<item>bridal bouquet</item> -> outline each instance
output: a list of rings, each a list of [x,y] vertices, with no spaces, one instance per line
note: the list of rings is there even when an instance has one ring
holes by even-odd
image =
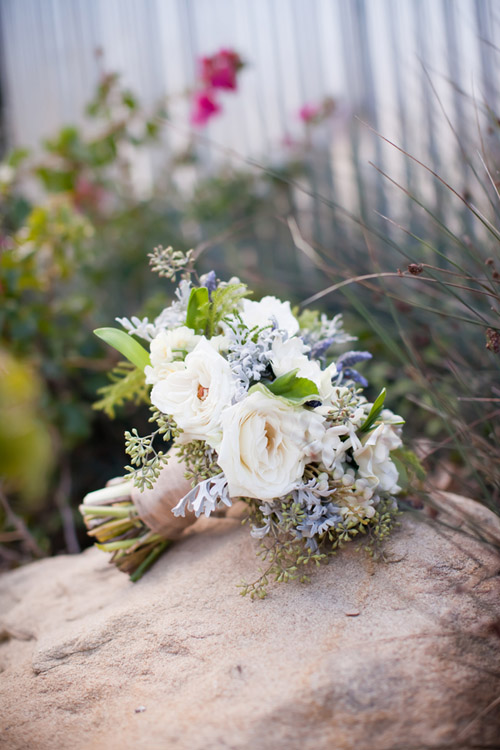
[[[98,406],[109,411],[126,398],[150,401],[154,431],[145,437],[133,430],[126,434],[126,450],[130,457],[129,478],[87,496],[81,508],[89,530],[120,567],[138,578],[179,532],[196,518],[230,506],[238,498],[249,506],[250,535],[262,541],[262,552],[269,565],[256,582],[243,586],[243,592],[263,597],[270,576],[280,581],[304,577],[309,563],[317,563],[357,534],[366,534],[372,543],[385,537],[394,524],[397,512],[396,497],[401,490],[399,476],[402,457],[401,419],[384,407],[385,388],[372,404],[361,393],[367,381],[354,367],[372,357],[368,352],[344,350],[353,338],[344,331],[340,314],[332,318],[306,309],[299,316],[288,303],[269,296],[257,301],[249,299],[251,292],[237,279],[219,281],[213,271],[197,279],[191,251],[186,254],[159,247],[150,256],[153,269],[172,280],[181,275],[174,302],[155,319],[117,319],[123,329],[103,328],[95,332],[130,361],[118,367]],[[168,453],[160,447],[166,442],[173,444]],[[169,492],[155,490],[162,482]],[[159,510],[160,522],[151,519]]]

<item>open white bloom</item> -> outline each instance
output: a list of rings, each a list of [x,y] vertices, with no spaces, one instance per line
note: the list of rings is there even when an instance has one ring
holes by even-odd
[[[223,437],[218,452],[218,462],[227,479],[230,495],[256,498],[264,500],[283,496],[292,490],[301,478],[310,453],[310,446],[316,437],[315,433],[322,420],[320,416],[301,407],[293,407],[261,391],[255,391],[238,403],[225,410],[222,415]]]
[[[387,424],[400,427],[406,422],[402,417],[398,415],[393,413],[390,409],[383,409],[380,415],[380,420]],[[399,429],[396,429],[397,433],[399,434]]]
[[[369,481],[371,486],[390,493],[397,493],[401,489],[397,484],[399,476],[398,471],[390,456],[390,452],[402,446],[402,440],[390,424],[380,424],[377,428],[368,434],[360,447],[353,451],[353,456],[359,467],[359,475]]]
[[[309,379],[317,386],[320,399],[329,401],[333,393],[332,379],[337,373],[335,362],[323,370],[317,361],[309,359],[306,354],[308,348],[300,338],[292,337],[284,341],[278,336],[273,342],[271,364],[275,376],[279,377],[298,368],[297,376]]]
[[[220,442],[222,435],[221,417],[224,411],[230,406],[235,388],[235,382],[228,363],[205,338],[201,338],[193,351],[187,355],[180,368],[155,384],[151,393],[151,402],[163,413],[171,415],[183,431],[178,442],[188,442],[192,440],[205,440],[211,447],[216,448]]]
[[[221,334],[214,336],[208,340],[211,346],[214,347],[217,352],[226,352],[228,348],[229,344],[229,339],[226,335]]]
[[[332,474],[333,478],[337,480],[342,479],[345,471],[344,464],[346,460],[346,452],[351,446],[351,441],[349,437],[349,426],[345,424],[330,427],[324,431],[321,449],[321,461],[324,467]]]
[[[185,354],[192,351],[201,339],[202,337],[195,334],[193,330],[185,326],[181,326],[170,330],[162,331],[151,341],[150,348],[150,354],[151,366],[145,367],[146,381],[149,384],[155,384],[169,375],[172,370],[171,363],[175,360],[184,360]]]
[[[287,331],[290,337],[294,335],[299,331],[299,323],[293,315],[291,309],[289,301],[283,302],[273,296],[267,296],[262,298],[259,302],[246,299],[242,299],[242,307],[241,318],[246,326],[251,329],[255,326],[262,327],[268,326],[276,321],[279,328]]]
[[[304,417],[305,429],[305,443],[304,453],[307,460],[306,463],[313,462],[319,462],[321,459],[322,448],[325,431],[325,424],[323,416],[315,410],[310,412],[305,410],[306,417]]]
[[[277,336],[273,341],[271,362],[276,378],[296,368],[307,369],[308,364],[317,364],[308,359],[306,354],[309,349],[301,338],[295,336],[283,341],[282,336]],[[300,376],[307,377],[300,372]]]

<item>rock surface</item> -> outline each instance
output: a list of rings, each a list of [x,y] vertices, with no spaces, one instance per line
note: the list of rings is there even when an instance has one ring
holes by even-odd
[[[168,552],[143,580],[135,585],[109,565],[104,554],[92,549],[79,556],[47,559],[5,575],[0,583],[0,748],[90,750],[128,748],[207,750],[296,750],[416,750],[420,748],[500,748],[500,560],[494,552],[462,535],[406,516],[386,547],[386,562],[374,562],[351,547],[314,573],[310,585],[286,584],[273,587],[267,600],[253,602],[238,595],[237,582],[255,578],[259,567],[254,542],[235,518],[203,520]]]

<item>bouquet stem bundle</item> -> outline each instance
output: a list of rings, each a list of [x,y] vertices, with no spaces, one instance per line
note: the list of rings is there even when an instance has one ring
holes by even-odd
[[[191,485],[184,477],[184,467],[172,454],[153,488],[140,493],[132,481],[122,478],[112,480],[106,487],[88,494],[79,509],[83,516],[88,535],[94,538],[98,548],[111,554],[110,562],[123,572],[128,573],[132,581],[137,581],[147,571],[184,529],[195,521],[195,517],[177,518],[170,512],[180,499],[191,490]]]

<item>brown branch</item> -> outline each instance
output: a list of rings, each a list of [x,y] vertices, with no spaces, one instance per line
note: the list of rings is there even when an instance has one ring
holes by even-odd
[[[54,496],[62,521],[64,538],[67,551],[71,554],[75,554],[81,551],[76,532],[76,528],[72,509],[69,502],[69,498],[72,484],[71,479],[71,474],[68,466],[63,464],[60,480]]]
[[[36,557],[41,558],[46,556],[45,552],[41,549],[30,532],[22,519],[14,513],[1,486],[0,487],[0,505],[2,506],[6,516],[7,522],[15,528],[26,547]]]

